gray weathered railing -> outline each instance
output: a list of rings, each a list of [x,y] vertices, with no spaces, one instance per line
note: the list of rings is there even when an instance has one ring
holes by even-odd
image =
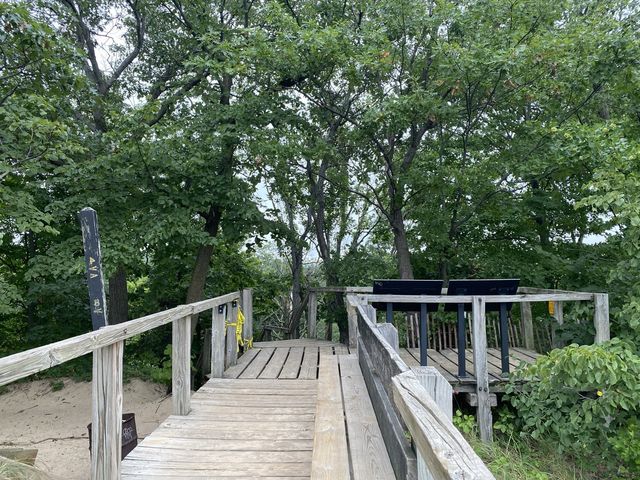
[[[398,295],[352,294],[348,296],[349,334],[350,339],[358,337],[358,331],[361,327],[360,319],[355,320],[357,316],[354,309],[361,309],[361,315],[369,315],[372,322],[376,323],[375,312],[369,304],[373,302],[394,303],[445,304],[449,303],[458,304],[472,303],[472,329],[473,359],[475,367],[477,406],[477,416],[480,438],[487,442],[492,440],[492,420],[487,359],[486,312],[486,303],[520,303],[527,306],[522,310],[529,313],[529,318],[525,318],[523,329],[532,331],[533,327],[527,324],[531,322],[530,315],[530,304],[534,302],[554,302],[558,305],[566,301],[593,301],[595,305],[594,315],[595,343],[607,341],[610,337],[608,303],[608,295],[601,293],[571,292],[567,291],[536,289],[523,287],[519,289],[519,293],[514,295],[469,296],[427,295]]]
[[[355,294],[347,295],[347,306],[355,316],[358,328],[357,342],[359,362],[393,468],[397,478],[439,480],[459,478],[483,480],[489,480],[494,478],[480,459],[451,422],[451,386],[435,369],[420,367],[410,369],[398,355],[397,332],[392,324],[375,324],[375,310]],[[418,462],[405,435],[407,428],[411,434],[418,456]],[[444,404],[448,396],[449,417],[435,401],[442,400]]]
[[[242,300],[246,317],[243,332],[247,339],[252,335],[251,290],[242,290],[199,302],[181,306],[119,324],[104,327],[98,330],[9,356],[0,359],[0,386],[10,383],[84,355],[93,352],[92,404],[91,473],[92,480],[111,480],[120,478],[122,422],[122,381],[124,340],[172,322],[172,382],[173,414],[186,416],[190,410],[191,380],[191,318],[207,310],[213,310],[212,320],[211,373],[212,377],[221,377],[225,366],[225,315],[228,323],[234,323],[233,313],[238,300]],[[232,331],[232,342],[235,347],[227,345],[231,364],[237,357],[235,330]]]

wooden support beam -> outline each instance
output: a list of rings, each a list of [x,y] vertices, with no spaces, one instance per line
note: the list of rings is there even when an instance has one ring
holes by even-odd
[[[191,316],[187,316],[173,322],[172,335],[172,391],[173,415],[187,415],[190,411],[191,381]]]
[[[487,359],[486,314],[485,316],[486,304],[484,297],[474,297],[472,303],[472,311],[473,319],[472,323],[473,333],[472,339],[473,343],[473,353],[476,381],[476,392],[478,399],[477,416],[477,420],[479,428],[480,438],[483,442],[492,442],[493,438],[492,425],[492,415],[489,397],[489,389]]]
[[[91,455],[91,480],[112,480],[120,478],[121,447],[122,437],[122,375],[124,342],[120,341],[111,345],[99,348],[93,353],[92,408]]]
[[[535,349],[535,342],[533,322],[531,307],[531,304],[528,302],[523,302],[520,304],[521,320],[521,327],[522,335],[524,339],[524,348],[534,351]]]
[[[599,294],[594,294],[594,315],[595,337],[594,342],[597,344],[610,340],[610,331],[609,308],[608,294],[597,293]]]
[[[212,311],[211,346],[211,378],[222,378],[224,373],[225,365],[225,307],[222,305],[215,307]]]
[[[243,330],[242,335],[245,340],[253,340],[253,289],[243,289],[241,292],[241,307],[245,318],[243,326]]]
[[[477,394],[470,392],[463,393],[465,399],[469,405],[469,406],[476,407],[478,406]],[[494,393],[490,393],[489,398],[491,407],[497,407],[497,395]]]
[[[318,306],[317,299],[317,293],[314,291],[310,291],[309,294],[307,309],[308,308],[307,320],[308,324],[308,337],[315,339],[317,336],[317,310]]]

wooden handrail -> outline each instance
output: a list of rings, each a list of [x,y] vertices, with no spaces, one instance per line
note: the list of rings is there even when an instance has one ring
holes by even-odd
[[[196,314],[226,303],[232,299],[239,299],[239,291],[229,294],[188,305],[183,305],[115,325],[106,326],[98,330],[8,356],[0,359],[0,386],[4,385],[58,365],[96,350],[103,347],[111,345],[187,316]]]
[[[218,348],[224,340],[224,316],[219,315],[217,306],[227,305],[227,312],[231,311],[230,304],[241,297],[245,305],[252,305],[251,290],[244,290],[187,305],[183,305],[116,325],[107,326],[95,331],[22,352],[0,359],[0,386],[7,384],[89,353],[93,352],[91,467],[91,480],[111,480],[120,478],[120,464],[122,432],[122,383],[124,340],[166,324],[172,323],[172,382],[173,414],[186,416],[190,410],[191,376],[191,323],[198,313],[213,309],[212,326],[212,349]],[[221,376],[224,365],[219,350],[211,353],[212,371]],[[236,347],[235,326],[230,334]],[[247,325],[243,333],[248,332],[252,335],[252,325]],[[237,348],[236,352],[229,351],[229,355],[237,355]],[[251,324],[252,315],[247,317]]]
[[[426,464],[428,473],[433,480],[451,480],[455,479],[484,480],[495,480],[495,478],[462,435],[440,409],[417,379],[413,371],[409,371],[393,377],[394,402],[411,434],[413,441]]]

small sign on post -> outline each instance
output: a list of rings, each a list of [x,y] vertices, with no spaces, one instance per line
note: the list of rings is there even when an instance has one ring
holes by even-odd
[[[93,328],[95,330],[107,325],[106,297],[104,283],[101,260],[101,254],[97,215],[95,210],[91,208],[84,208],[79,212],[84,248],[91,313]]]

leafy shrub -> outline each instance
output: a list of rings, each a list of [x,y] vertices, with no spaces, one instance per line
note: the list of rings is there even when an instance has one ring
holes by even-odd
[[[640,425],[637,418],[632,418],[624,427],[619,430],[615,436],[609,439],[610,444],[618,456],[624,463],[621,473],[626,473],[637,474],[634,478],[638,478],[638,474],[640,474]]]
[[[476,427],[477,423],[475,417],[472,415],[468,415],[457,409],[452,419],[452,421],[455,427],[466,435],[469,436],[476,436]]]
[[[513,374],[507,387],[507,398],[516,410],[516,427],[525,435],[529,435],[534,439],[555,442],[559,451],[571,453],[582,458],[588,458],[596,451],[612,456],[613,452],[608,438],[617,436],[620,429],[637,416],[640,409],[640,360],[632,344],[616,339],[600,345],[579,346],[574,344],[562,349],[554,350],[531,365],[517,371]]]

